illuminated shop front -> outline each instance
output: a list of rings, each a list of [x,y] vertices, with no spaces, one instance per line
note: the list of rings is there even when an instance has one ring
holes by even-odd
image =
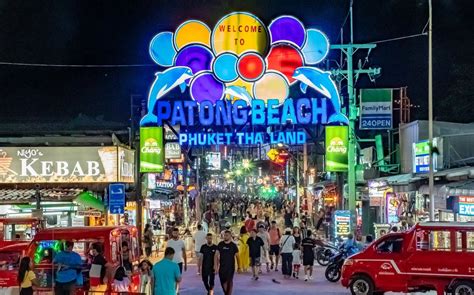
[[[47,226],[99,225],[106,225],[106,213],[104,203],[104,192],[109,183],[134,183],[134,152],[127,148],[115,146],[85,147],[0,147],[2,158],[0,162],[0,214],[15,217],[44,217]]]

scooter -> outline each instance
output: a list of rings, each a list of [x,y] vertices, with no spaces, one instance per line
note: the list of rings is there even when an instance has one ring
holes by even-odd
[[[315,250],[315,258],[318,263],[322,266],[327,266],[330,262],[330,258],[336,254],[339,250],[339,249],[336,245],[329,243],[326,242]]]
[[[338,282],[341,277],[341,272],[343,264],[346,258],[351,255],[348,251],[344,249],[340,249],[337,253],[330,258],[330,260],[329,264],[326,269],[325,274],[326,279],[331,282]]]

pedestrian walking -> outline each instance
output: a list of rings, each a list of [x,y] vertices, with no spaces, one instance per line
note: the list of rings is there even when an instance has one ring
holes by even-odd
[[[264,244],[261,250],[261,257],[260,262],[261,264],[265,263],[266,265],[267,272],[268,272],[270,271],[270,267],[269,263],[270,261],[269,257],[270,241],[270,236],[268,232],[265,227],[266,226],[259,226],[257,236],[261,238],[264,243]]]
[[[201,275],[201,267],[200,262],[201,260],[199,259],[201,255],[200,251],[202,246],[206,243],[206,233],[203,229],[202,225],[198,223],[197,229],[193,236],[193,240],[195,248],[195,253],[198,263],[198,268],[197,275]]]
[[[177,291],[182,278],[180,270],[178,264],[172,261],[176,252],[172,247],[167,247],[164,254],[164,258],[153,266],[153,284],[154,294],[167,295],[177,295]]]
[[[208,295],[213,295],[214,291],[214,285],[215,275],[214,262],[215,254],[218,249],[217,245],[213,244],[213,236],[210,232],[206,236],[206,243],[200,247],[200,251],[199,264],[201,265],[201,269],[202,279]]]
[[[249,255],[249,248],[247,242],[249,235],[247,231],[245,226],[242,226],[240,231],[240,235],[238,241],[239,261],[239,267],[243,272],[247,272],[248,268],[250,264]]]
[[[234,205],[231,210],[232,220],[232,222],[234,225],[237,224],[238,219],[237,221],[237,219],[238,211],[236,207],[234,206],[236,205]]]
[[[146,224],[144,231],[143,241],[145,252],[146,257],[148,258],[151,256],[153,244],[153,237],[154,235],[150,224]]]
[[[302,240],[301,249],[302,247],[303,253],[303,263],[305,275],[305,281],[312,280],[313,269],[315,256],[314,255],[314,249],[316,245],[316,241],[312,238],[312,233],[309,229],[308,232],[308,237]]]
[[[187,257],[186,253],[185,244],[183,240],[179,239],[179,232],[178,228],[173,228],[171,235],[171,239],[167,241],[167,247],[173,248],[174,252],[173,261],[178,264],[179,269],[181,274],[182,274],[183,270],[187,272]]]
[[[235,271],[235,259],[240,266],[239,259],[239,250],[236,245],[232,240],[232,236],[230,231],[227,231],[224,236],[224,241],[222,241],[218,244],[218,248],[215,255],[214,262],[214,267],[215,271],[219,274],[219,277],[224,294],[225,295],[231,295],[233,288],[233,279]],[[238,271],[242,270],[239,267]]]
[[[254,228],[250,233],[250,237],[247,241],[247,245],[249,246],[249,250],[250,266],[252,267],[253,279],[258,281],[259,277],[258,276],[260,268],[261,249],[264,245],[264,244],[263,240],[259,237],[257,236],[257,232]]]
[[[152,270],[153,266],[151,262],[148,260],[144,260],[139,263],[140,272],[140,293],[147,295],[152,295],[153,281],[153,275]]]
[[[282,260],[282,274],[283,274],[285,278],[290,278],[292,273],[292,258],[293,248],[295,244],[295,240],[292,234],[291,228],[287,228],[286,230],[285,228],[285,234],[281,237],[280,241],[280,245]]]
[[[293,266],[293,277],[297,279],[299,279],[299,274],[301,263],[301,256],[302,254],[300,248],[298,244],[295,244],[293,248],[293,254],[292,252],[293,262],[292,260]]]
[[[270,250],[269,252],[271,264],[271,269],[275,268],[275,271],[278,271],[279,260],[280,256],[280,245],[279,245],[281,237],[280,229],[277,226],[276,221],[272,221],[271,226],[269,231],[270,241]]]

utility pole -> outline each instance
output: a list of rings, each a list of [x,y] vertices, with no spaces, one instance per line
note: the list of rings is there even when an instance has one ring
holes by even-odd
[[[435,217],[434,197],[433,193],[434,187],[433,147],[433,103],[432,80],[432,0],[428,0],[429,4],[429,15],[428,38],[428,67],[429,65],[428,74],[428,90],[429,126],[429,142],[430,146],[429,163],[429,197],[430,201],[429,208],[430,209],[429,213],[430,221],[434,221]]]
[[[332,71],[332,75],[341,75],[347,79],[347,89],[349,101],[348,111],[349,127],[348,160],[348,186],[349,190],[348,199],[348,207],[347,209],[351,211],[352,227],[352,232],[355,228],[356,220],[356,167],[357,163],[356,158],[357,140],[355,132],[355,126],[358,116],[358,109],[355,90],[354,79],[354,75],[366,74],[371,75],[376,75],[380,74],[380,68],[374,68],[353,70],[353,55],[360,49],[366,49],[370,50],[376,47],[376,44],[354,44],[353,37],[353,1],[351,0],[350,3],[350,44],[335,44],[330,46],[331,49],[336,49],[340,50],[345,54],[347,62],[347,69],[345,70],[340,69]]]

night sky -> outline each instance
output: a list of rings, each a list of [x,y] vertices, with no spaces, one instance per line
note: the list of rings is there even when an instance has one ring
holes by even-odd
[[[301,19],[306,26],[320,29],[326,33],[332,43],[340,43],[340,28],[348,12],[349,0],[289,1],[263,0],[232,0],[211,1],[203,0],[119,1],[71,1],[67,0],[45,1],[0,0],[0,62],[36,63],[45,64],[143,64],[152,66],[111,68],[78,68],[34,67],[0,65],[0,122],[10,122],[25,118],[42,121],[71,119],[82,113],[94,117],[103,115],[106,120],[126,122],[130,115],[130,94],[140,94],[145,97],[159,67],[154,66],[148,54],[148,45],[154,35],[163,30],[174,31],[180,23],[188,19],[200,19],[212,28],[221,17],[232,11],[247,11],[259,16],[267,26],[273,18],[285,14],[293,15]],[[450,105],[463,103],[463,88],[472,89],[472,79],[459,78],[461,69],[473,70],[473,19],[468,17],[468,0],[434,0],[434,83],[435,115],[441,119],[455,121],[474,121],[474,116],[461,118],[451,109],[435,107],[446,104],[447,97],[451,97]],[[414,114],[415,118],[427,118],[427,36],[392,42],[381,43],[371,53],[366,66],[382,66],[382,76],[372,84],[367,77],[360,77],[357,87],[395,87],[408,86],[408,94],[413,103],[421,106]],[[355,43],[370,42],[421,33],[427,21],[428,13],[427,0],[355,0],[354,9]],[[328,58],[339,60],[339,52],[333,51]],[[348,40],[348,27],[346,23],[344,40]],[[362,52],[357,58],[365,59],[366,55]],[[457,91],[461,91],[461,95],[452,95]]]

